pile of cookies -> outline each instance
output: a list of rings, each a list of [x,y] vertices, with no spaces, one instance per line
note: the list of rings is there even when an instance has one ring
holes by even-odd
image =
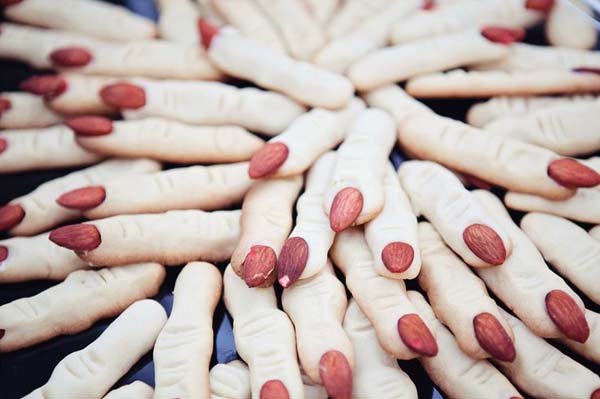
[[[118,316],[96,341],[59,361],[47,382],[25,398],[131,398],[184,399],[417,398],[417,388],[396,360],[418,359],[434,383],[450,398],[600,398],[600,376],[555,347],[556,342],[592,362],[600,363],[600,226],[600,204],[600,157],[589,157],[600,151],[600,59],[591,9],[570,0],[158,0],[158,25],[117,6],[92,0],[2,0],[7,21],[0,24],[0,57],[15,59],[43,71],[21,83],[22,92],[0,94],[0,174],[59,168],[79,168],[0,207],[0,229],[12,237],[0,242],[0,283],[48,279],[58,283],[37,295],[0,306],[0,352],[18,351],[61,335],[80,333],[102,319]],[[212,318],[223,293],[241,360],[209,368],[213,347]],[[436,114],[420,98],[487,98],[470,109],[466,123]],[[120,378],[147,352],[153,351],[155,387],[138,382],[110,391]],[[165,267],[181,265],[169,318],[154,297],[165,280]],[[525,29],[544,23],[550,46],[524,45]],[[387,159],[397,143],[407,159],[398,170]]]

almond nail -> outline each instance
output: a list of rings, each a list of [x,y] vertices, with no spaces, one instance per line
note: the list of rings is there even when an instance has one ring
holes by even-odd
[[[352,370],[346,357],[342,352],[335,350],[331,350],[323,354],[319,362],[319,374],[323,384],[330,398],[335,399],[352,399]]]
[[[306,265],[308,257],[309,251],[308,245],[304,239],[300,237],[292,237],[286,241],[280,253],[277,266],[278,280],[280,285],[284,288],[288,288],[298,280],[302,273]]]
[[[600,175],[594,170],[586,166],[574,159],[567,158],[563,158],[551,162],[547,170],[548,175],[559,184],[571,188],[585,188],[594,187],[600,183]]]
[[[289,394],[286,387],[280,380],[270,380],[265,382],[261,388],[259,396],[260,396],[260,399],[289,399]]]
[[[554,0],[527,0],[525,4],[526,9],[534,10],[546,13],[550,11],[553,8],[554,4]]]
[[[600,388],[596,390],[592,393],[592,394],[590,398],[591,399],[600,399]]]
[[[482,224],[472,224],[465,229],[463,233],[463,239],[467,246],[478,258],[491,265],[499,265],[505,262],[506,256],[506,249],[499,235],[491,228]]]
[[[495,26],[487,26],[482,29],[481,33],[484,37],[490,41],[506,45],[510,44],[514,42],[522,41],[525,37],[525,33],[524,29],[520,28],[510,28]]]
[[[468,174],[462,174],[465,179],[468,186],[471,186],[479,189],[490,190],[494,187],[492,184],[484,180],[472,175]]]
[[[16,204],[8,204],[0,208],[0,231],[5,231],[9,230],[13,228],[21,222],[25,216],[25,212],[21,206]]]
[[[573,69],[574,72],[585,73],[587,73],[600,74],[600,68],[588,67],[579,67]]]
[[[0,97],[0,116],[6,111],[12,108],[10,107],[12,106],[10,100],[6,99],[7,98]]]
[[[381,254],[382,262],[389,271],[393,273],[401,273],[408,269],[412,262],[414,257],[414,251],[411,245],[401,242],[393,242],[386,245]]]
[[[267,176],[273,173],[284,163],[288,156],[289,150],[285,144],[278,142],[265,144],[261,149],[254,153],[250,161],[249,168],[249,176],[253,179],[259,179]]]
[[[256,287],[265,283],[272,274],[275,268],[277,260],[277,257],[274,251],[271,247],[262,245],[256,245],[251,247],[250,251],[247,255],[242,266],[242,270],[243,278],[249,287]]]
[[[202,43],[205,49],[209,49],[213,39],[219,32],[219,28],[203,18],[198,19],[198,27]]]
[[[9,254],[8,248],[4,246],[0,246],[0,262],[3,262],[8,256],[8,252]]]
[[[67,83],[62,77],[54,75],[40,75],[31,77],[21,82],[20,86],[21,90],[37,95],[43,96],[47,100],[51,100],[57,97],[67,90]]]
[[[7,143],[6,139],[0,137],[0,154],[5,151],[8,147],[8,141]]]
[[[433,10],[431,9],[435,8],[435,0],[424,0],[423,5],[422,3],[421,9],[426,10]]]
[[[351,187],[346,187],[338,192],[334,198],[330,211],[330,226],[336,233],[340,232],[351,226],[356,220],[363,208],[363,197],[360,191]]]
[[[75,251],[88,251],[97,248],[101,242],[101,237],[97,228],[91,224],[75,224],[58,228],[50,233],[49,238],[51,241],[60,246]]]
[[[100,136],[110,134],[114,128],[111,120],[107,118],[99,116],[81,116],[68,119],[65,123],[69,127],[79,136]]]
[[[97,207],[104,202],[106,196],[104,187],[99,186],[91,186],[73,190],[63,194],[56,200],[57,203],[65,208],[84,211]]]
[[[144,89],[136,85],[128,83],[116,83],[104,87],[100,92],[100,96],[104,103],[107,105],[119,108],[128,109],[137,109],[143,107],[146,103],[146,98]]]
[[[485,312],[477,315],[473,320],[473,325],[476,338],[482,348],[492,356],[500,361],[509,362],[515,361],[516,353],[514,344],[500,322],[490,313]]]
[[[415,352],[423,356],[432,357],[436,355],[438,351],[437,343],[435,339],[428,328],[422,320],[417,314],[406,314],[399,319],[397,325],[398,332],[405,345]]]
[[[0,0],[0,6],[5,7],[17,4],[23,1],[21,0]]]
[[[562,290],[552,290],[546,295],[545,300],[546,309],[550,318],[561,332],[569,338],[578,342],[583,343],[588,339],[590,331],[587,321],[583,312],[572,297]]]
[[[58,66],[65,67],[81,67],[86,65],[92,60],[92,56],[90,52],[84,48],[80,47],[67,47],[55,50],[50,53],[50,58],[53,64]]]

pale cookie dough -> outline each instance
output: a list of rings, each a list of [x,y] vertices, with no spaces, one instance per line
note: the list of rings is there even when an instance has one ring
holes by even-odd
[[[597,23],[594,22],[593,11],[590,6],[581,1],[556,0],[547,18],[545,26],[546,37],[552,45],[583,49],[593,49],[597,41]]]
[[[0,129],[13,129],[42,128],[61,123],[64,117],[55,112],[46,105],[43,99],[32,94],[20,92],[4,92],[0,94],[0,104],[4,103],[6,108],[0,109]]]
[[[200,45],[200,36],[198,28],[198,20],[200,17],[200,8],[190,0],[158,0],[156,5],[159,9],[158,31],[161,38],[169,41],[193,45]]]
[[[379,11],[384,9],[388,4],[389,0],[345,0],[338,8],[336,12],[329,21],[326,30],[327,34],[330,39],[335,39],[340,38],[352,32],[352,30],[364,20],[375,14]]]

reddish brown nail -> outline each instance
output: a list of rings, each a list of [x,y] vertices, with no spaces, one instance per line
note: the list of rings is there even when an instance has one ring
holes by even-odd
[[[330,226],[336,233],[344,230],[353,224],[362,210],[363,206],[363,197],[360,191],[351,187],[346,187],[338,192],[334,198],[330,211]]]
[[[6,99],[7,98],[0,97],[0,117],[6,111],[12,108],[10,107],[12,106],[10,100]]]
[[[122,82],[123,83],[117,83],[106,86],[100,91],[100,97],[106,105],[124,109],[137,109],[143,107],[146,103],[146,98],[144,89],[136,85]]]
[[[438,353],[438,347],[435,339],[428,328],[422,320],[417,314],[406,314],[399,319],[397,325],[398,332],[405,345],[415,352],[423,356],[432,357]]]
[[[5,151],[8,147],[8,143],[6,139],[0,137],[0,154]]]
[[[527,0],[525,4],[526,9],[534,10],[546,13],[548,12],[553,8],[554,4],[554,0]]]
[[[488,26],[481,29],[481,34],[487,39],[493,42],[502,44],[507,45],[515,42],[522,41],[525,37],[525,30],[521,28],[510,28],[495,26]]]
[[[21,0],[0,0],[0,6],[5,7],[17,4],[23,1]]]
[[[590,397],[590,399],[600,399],[600,388],[594,391]]]
[[[203,18],[198,19],[198,28],[202,43],[205,49],[209,49],[213,39],[219,32],[219,28]]]
[[[506,249],[499,235],[491,228],[482,224],[472,224],[465,229],[463,233],[463,239],[468,248],[479,258],[490,265],[499,265],[505,262],[506,256]]]
[[[25,216],[25,211],[20,205],[16,204],[8,204],[0,208],[0,231],[5,231],[9,230],[13,228],[21,222]]]
[[[468,185],[479,189],[490,190],[494,187],[492,184],[484,180],[472,175],[468,174],[463,174],[467,184]]]
[[[265,382],[261,388],[260,393],[260,399],[289,399],[289,394],[284,384],[279,380],[270,380]]]
[[[77,47],[67,47],[55,50],[50,53],[50,58],[53,64],[57,66],[64,67],[81,67],[87,65],[92,60],[92,56],[90,52],[86,49],[81,47]]]
[[[57,203],[65,208],[84,211],[84,210],[88,210],[96,207],[103,203],[106,197],[105,190],[102,186],[91,186],[73,190],[63,194],[56,200]]]
[[[552,290],[546,295],[545,300],[546,309],[550,318],[561,332],[569,338],[578,342],[583,343],[588,339],[590,331],[587,321],[583,312],[572,297],[562,290]]]
[[[91,224],[75,224],[58,228],[50,233],[49,238],[51,241],[60,246],[75,251],[89,251],[98,247],[101,242],[101,237],[97,228]]]
[[[583,73],[587,73],[600,74],[600,68],[588,67],[579,67],[573,69],[574,72]]]
[[[0,244],[0,262],[3,262],[8,256],[9,251],[7,247],[5,246],[1,246]]]
[[[353,374],[349,362],[342,352],[335,350],[331,350],[323,354],[319,362],[319,374],[323,384],[330,398],[335,399],[352,399],[352,378]]]
[[[285,144],[278,142],[265,144],[261,149],[254,153],[250,161],[249,168],[249,176],[253,179],[257,179],[265,177],[272,174],[284,163],[288,156],[289,150]]]
[[[435,8],[435,0],[425,0],[422,5],[421,8],[421,9],[426,10],[431,10]]]
[[[280,285],[285,288],[289,287],[297,281],[301,275],[306,265],[309,253],[309,249],[305,240],[300,237],[292,237],[287,240],[280,253],[277,266],[278,280]]]
[[[69,127],[79,136],[100,136],[110,134],[114,128],[111,120],[107,118],[99,116],[81,116],[68,119],[65,123]]]
[[[66,91],[67,87],[67,83],[62,77],[55,75],[40,75],[31,77],[21,82],[20,86],[21,90],[37,95],[43,96],[47,100],[51,100],[57,97]]]
[[[583,188],[594,187],[600,183],[600,175],[594,170],[574,159],[568,158],[563,158],[551,162],[547,170],[548,175],[560,185],[571,188]]]
[[[477,315],[473,320],[473,325],[476,338],[483,349],[493,357],[501,361],[508,362],[514,361],[516,354],[514,344],[500,322],[490,313],[485,312]]]
[[[249,287],[256,287],[265,283],[272,274],[275,268],[277,260],[277,257],[274,251],[271,247],[262,245],[256,245],[251,247],[250,251],[247,255],[242,266],[242,270],[243,278]]]
[[[412,262],[414,257],[414,251],[411,245],[403,242],[393,242],[386,245],[382,252],[381,257],[383,263],[388,270],[393,273],[401,273],[408,269]]]

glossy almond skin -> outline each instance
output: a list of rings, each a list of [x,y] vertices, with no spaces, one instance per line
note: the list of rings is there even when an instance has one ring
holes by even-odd
[[[64,48],[58,49],[51,52],[50,57],[54,65],[65,67],[81,67],[86,65],[90,63],[93,58],[91,54],[87,49],[79,47],[66,47]]]
[[[143,107],[146,103],[146,97],[144,89],[136,85],[123,82],[109,85],[103,88],[100,92],[100,97],[105,104],[113,107],[125,109],[137,109]]]
[[[2,113],[10,109],[11,109],[12,105],[10,101],[8,99],[0,97],[0,118],[2,114]]]
[[[97,228],[91,224],[76,224],[62,227],[56,229],[50,233],[49,239],[56,244],[62,247],[75,251],[89,251],[98,247],[101,242],[101,237]]]
[[[393,273],[400,273],[406,271],[412,263],[414,258],[414,250],[411,245],[401,242],[393,242],[386,245],[383,250],[381,256],[383,263],[388,270]]]
[[[324,353],[319,362],[319,374],[327,392],[330,398],[335,399],[352,399],[352,370],[348,361],[342,352],[334,350]]]
[[[463,233],[463,239],[468,248],[478,257],[491,265],[501,265],[506,260],[506,249],[499,235],[490,227],[482,224],[472,224],[465,229]]]
[[[423,356],[432,357],[438,353],[438,349],[437,342],[428,328],[422,320],[417,314],[406,314],[398,320],[397,328],[401,339],[411,350]]]
[[[100,205],[105,200],[106,196],[104,188],[100,186],[91,186],[73,190],[63,194],[56,200],[57,203],[65,208],[79,210],[87,210],[92,209]]]
[[[107,118],[99,116],[82,116],[71,118],[64,123],[69,127],[79,136],[100,136],[110,134],[113,130],[113,125],[111,120]]]
[[[510,362],[514,361],[516,357],[516,353],[514,345],[509,336],[499,321],[490,313],[485,312],[476,316],[473,320],[473,326],[477,340],[483,349],[495,358],[505,362]]]
[[[246,257],[242,266],[242,276],[244,280],[249,287],[257,287],[266,283],[273,274],[277,261],[277,257],[273,249],[270,247],[262,245],[254,245],[250,250]]]
[[[300,237],[292,237],[287,240],[282,249],[279,255],[277,269],[279,282],[282,287],[287,288],[294,284],[299,278],[304,270],[308,259],[309,251],[308,245],[304,239]]]
[[[219,28],[209,22],[203,18],[198,19],[198,28],[201,39],[202,44],[205,49],[209,49],[214,38],[219,32]]]
[[[586,166],[574,159],[567,158],[563,158],[551,162],[547,171],[548,175],[557,182],[557,183],[566,187],[579,188],[588,188],[597,186],[600,182],[600,175],[594,170]]]
[[[548,12],[553,8],[555,0],[527,0],[525,6],[528,9],[534,10],[547,13]]]
[[[266,382],[261,388],[260,393],[260,399],[289,399],[289,394],[284,384],[279,380],[270,380]]]
[[[561,290],[553,290],[546,295],[545,299],[546,309],[548,314],[559,330],[569,338],[581,343],[583,343],[588,339],[590,332],[589,326],[584,314],[575,301],[569,294]]]
[[[8,256],[9,252],[8,248],[4,246],[0,246],[0,262],[5,261]]]
[[[289,154],[289,149],[285,144],[278,142],[265,144],[261,149],[254,153],[250,161],[248,173],[249,173],[250,178],[255,179],[263,178],[272,174],[285,162]]]
[[[508,45],[515,42],[522,41],[525,37],[525,31],[520,28],[508,28],[496,26],[488,26],[481,29],[481,34],[487,39],[495,43],[503,44]]]
[[[21,82],[20,86],[21,90],[37,95],[43,96],[47,100],[51,100],[59,96],[67,90],[68,86],[65,80],[59,76],[55,75],[39,75],[37,76],[33,76]]]
[[[8,204],[0,208],[0,231],[6,231],[11,229],[21,222],[25,216],[25,212],[21,206],[17,204]]]
[[[330,225],[333,231],[340,232],[351,226],[360,214],[363,207],[363,197],[360,191],[351,187],[346,187],[337,193],[333,200],[330,212]]]

